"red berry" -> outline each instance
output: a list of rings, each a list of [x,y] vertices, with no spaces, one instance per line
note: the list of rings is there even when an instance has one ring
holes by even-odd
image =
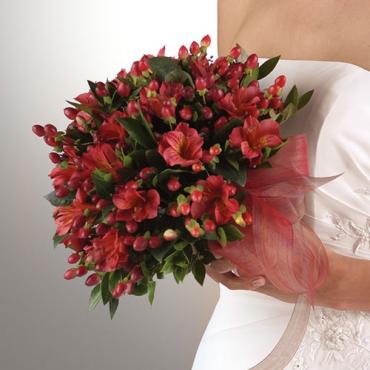
[[[160,237],[155,235],[150,238],[149,243],[150,248],[158,248],[162,243],[162,241]]]
[[[135,233],[137,231],[138,227],[138,226],[137,222],[133,221],[130,221],[126,222],[126,229],[128,233]]]
[[[130,281],[126,283],[126,286],[124,292],[126,294],[132,294],[133,292],[135,283],[131,281]]]
[[[69,190],[66,188],[62,187],[58,187],[55,191],[55,193],[58,198],[62,198],[66,197],[69,193]]]
[[[130,100],[127,105],[127,112],[129,115],[130,116],[135,116],[139,114],[138,105],[136,101]]]
[[[177,206],[178,205],[174,204],[170,206],[169,210],[169,214],[173,217],[179,217],[180,215],[178,211],[177,210]]]
[[[135,236],[129,235],[125,235],[123,239],[123,243],[128,246],[132,246],[135,240]]]
[[[278,109],[282,106],[282,102],[280,98],[276,97],[275,97],[271,99],[271,103],[270,103],[272,108],[274,109]]]
[[[85,275],[88,271],[86,267],[82,265],[81,265],[77,267],[76,270],[76,276],[80,277]]]
[[[112,292],[112,296],[115,298],[119,298],[124,293],[127,284],[123,282],[119,282],[115,287]]]
[[[264,98],[258,103],[258,107],[261,109],[265,109],[268,108],[269,104],[269,100]]]
[[[140,252],[138,251],[143,251],[147,248],[148,244],[148,240],[145,237],[141,236],[137,236],[133,244],[133,248],[134,250]]]
[[[154,174],[155,170],[153,167],[144,167],[140,172],[139,174],[140,178],[145,180],[149,178],[150,178],[150,176]]]
[[[106,217],[105,219],[105,223],[109,225],[111,225],[115,224],[116,220],[116,218],[114,212],[110,212]]]
[[[64,274],[64,279],[69,280],[70,280],[76,277],[76,269],[74,268],[70,268],[72,269],[68,269]]]
[[[258,58],[257,54],[253,54],[249,55],[245,63],[245,66],[248,68],[252,68],[252,69],[256,68],[256,67],[258,63]]]
[[[74,120],[78,112],[78,110],[74,108],[68,107],[64,109],[64,115],[69,119]]]
[[[182,205],[181,203],[180,210],[181,214],[187,216],[185,215],[189,215],[191,208],[189,204],[187,203],[183,203]]]
[[[222,151],[220,145],[216,144],[212,146],[209,150],[210,155],[215,156],[219,155],[221,152]]]
[[[236,59],[240,56],[241,50],[240,46],[237,43],[237,46],[234,46],[231,50],[229,54],[233,59]]]
[[[243,215],[243,218],[247,225],[251,225],[253,221],[252,216],[253,215],[249,212],[245,212]]]
[[[187,58],[189,54],[187,48],[183,45],[179,48],[178,55],[179,59],[183,59]]]
[[[212,118],[213,117],[213,113],[211,108],[207,106],[203,108],[203,112],[204,118],[208,120]]]
[[[97,225],[95,230],[97,235],[103,235],[107,232],[108,228],[105,223],[101,223]]]
[[[96,204],[96,208],[99,210],[103,210],[105,208],[109,205],[110,205],[110,202],[108,200],[104,199],[100,199]]]
[[[124,187],[127,190],[134,190],[138,189],[138,185],[137,181],[132,181],[134,180],[127,182]]]
[[[44,127],[46,137],[47,136],[53,137],[57,135],[57,129],[54,125],[50,124],[46,124]]]
[[[223,126],[227,124],[228,120],[225,116],[223,116],[219,117],[216,121],[214,126],[216,128],[214,129],[219,129],[223,127]]]
[[[44,140],[46,144],[53,147],[57,146],[57,144],[54,137],[48,136],[44,136]]]
[[[200,202],[202,199],[203,195],[202,191],[198,190],[193,190],[191,194],[191,200],[194,202]]]
[[[173,192],[177,191],[181,188],[181,184],[176,177],[172,177],[168,180],[167,185],[168,190],[169,190]]]
[[[118,95],[120,95],[122,97],[127,97],[129,96],[131,92],[131,88],[127,83],[121,82],[118,84],[117,91]]]
[[[45,135],[45,131],[43,126],[37,124],[32,126],[32,130],[37,136],[42,137]]]
[[[208,219],[204,221],[203,226],[206,232],[210,233],[214,231],[215,231],[216,227],[216,225],[214,221],[210,219]]]
[[[196,226],[197,227],[192,228],[191,232],[190,232],[193,237],[198,238],[201,234],[200,227]]]
[[[144,276],[142,272],[142,270],[140,266],[136,265],[137,266],[134,266],[130,273],[130,281],[135,282],[139,280]]]
[[[96,82],[96,86],[95,90],[96,94],[100,97],[104,97],[104,96],[108,95],[108,91],[104,83],[102,82],[98,82],[97,84]]]
[[[207,85],[207,83],[205,79],[201,77],[197,77],[195,83],[196,89],[198,90],[202,90],[206,89]]]
[[[149,83],[148,88],[153,91],[157,91],[159,87],[159,84],[157,80],[153,80]]]
[[[200,163],[194,163],[192,166],[192,168],[193,172],[198,173],[202,171],[203,169],[203,165]]]
[[[98,202],[100,198],[98,194],[95,194],[91,196],[91,199],[93,203],[97,203]]]
[[[191,108],[187,106],[186,106],[179,111],[179,112],[181,119],[187,121],[191,120],[193,113]]]
[[[229,196],[235,196],[237,192],[237,188],[233,185],[229,184],[228,186],[229,192]]]
[[[275,84],[281,87],[282,89],[285,86],[286,82],[286,77],[285,75],[282,75],[278,76],[275,80]]]
[[[199,51],[200,49],[199,44],[195,41],[193,41],[190,46],[190,48],[189,48],[192,55],[196,55]]]
[[[267,90],[269,94],[274,95],[272,96],[278,95],[279,91],[280,93],[281,87],[277,85],[271,85]]]
[[[80,259],[80,255],[78,253],[75,253],[71,254],[68,258],[68,262],[69,264],[73,264],[77,263]]]
[[[49,158],[52,162],[56,164],[61,162],[61,159],[59,154],[55,152],[51,152],[50,154],[49,152]]]
[[[202,38],[200,44],[202,45],[200,46],[208,47],[210,45],[211,41],[211,39],[209,35],[208,34],[206,35]]]
[[[97,285],[100,281],[100,277],[99,274],[95,273],[94,273],[90,275],[89,275],[85,281],[85,285],[89,286],[93,286]]]

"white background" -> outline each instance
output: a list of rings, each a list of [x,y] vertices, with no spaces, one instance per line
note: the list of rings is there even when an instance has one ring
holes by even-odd
[[[87,79],[98,80],[112,79],[121,68],[129,70],[131,63],[145,53],[155,54],[166,44],[166,55],[177,55],[178,48],[183,44],[188,47],[193,40],[199,41],[207,33],[212,39],[209,55],[217,56],[217,4],[216,0],[160,1],[138,1],[24,0],[0,1],[0,104],[1,124],[0,147],[1,212],[0,233],[0,370],[108,370],[113,369],[136,370],[189,370],[199,342],[218,298],[218,286],[208,276],[202,289],[189,274],[182,285],[177,285],[171,275],[159,281],[153,306],[149,305],[147,297],[123,297],[115,319],[111,321],[106,307],[102,306],[88,313],[88,300],[90,288],[84,287],[83,280],[64,281],[63,275],[68,266],[66,260],[68,253],[62,246],[52,249],[52,238],[55,228],[52,216],[52,206],[42,197],[51,191],[51,182],[47,175],[53,167],[48,158],[50,147],[32,133],[31,128],[34,123],[53,123],[60,129],[65,128],[67,121],[62,112],[66,101],[88,90]]]

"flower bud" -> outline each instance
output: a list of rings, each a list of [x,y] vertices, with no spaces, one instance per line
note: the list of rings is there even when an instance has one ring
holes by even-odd
[[[167,229],[163,234],[163,238],[167,241],[172,241],[176,239],[177,239],[178,235],[177,231],[176,231],[172,229]]]
[[[94,286],[100,283],[101,278],[100,278],[99,274],[95,273],[94,273],[90,275],[89,275],[85,281],[85,285],[90,286]]]
[[[68,119],[73,120],[75,119],[78,112],[78,110],[74,108],[68,107],[64,109],[64,114]]]
[[[61,159],[59,154],[55,152],[51,152],[50,154],[49,152],[49,158],[52,162],[56,164],[61,162]]]
[[[45,131],[43,126],[37,124],[32,126],[32,130],[37,136],[42,137],[45,135]]]
[[[82,265],[81,265],[76,268],[76,276],[81,277],[85,275],[88,271],[86,267]]]
[[[121,82],[118,84],[117,91],[118,95],[120,95],[122,97],[127,97],[129,96],[131,92],[131,88],[127,83]]]
[[[74,268],[70,268],[72,269],[68,269],[64,274],[64,279],[69,280],[70,280],[76,277],[76,269]]]

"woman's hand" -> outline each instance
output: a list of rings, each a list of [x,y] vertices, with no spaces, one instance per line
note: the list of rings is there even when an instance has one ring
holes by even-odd
[[[329,262],[328,275],[322,285],[317,289],[316,294],[315,305],[323,306],[343,310],[357,310],[370,311],[370,260],[359,259],[345,256],[335,252],[330,248],[326,247]],[[268,295],[289,303],[294,303],[297,298],[297,294],[290,294],[279,290],[273,285],[263,276],[243,276],[228,260],[221,258],[210,263],[206,268],[207,274],[215,281],[224,285],[231,290],[254,290]]]

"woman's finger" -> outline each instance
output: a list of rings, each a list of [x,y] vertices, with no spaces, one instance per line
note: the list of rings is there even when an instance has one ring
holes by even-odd
[[[225,273],[220,273],[211,267],[210,266],[206,266],[207,273],[211,278],[217,282],[221,283],[231,290],[254,290],[261,287],[265,284],[265,280],[263,276],[252,278],[244,279],[235,275],[229,271]]]

